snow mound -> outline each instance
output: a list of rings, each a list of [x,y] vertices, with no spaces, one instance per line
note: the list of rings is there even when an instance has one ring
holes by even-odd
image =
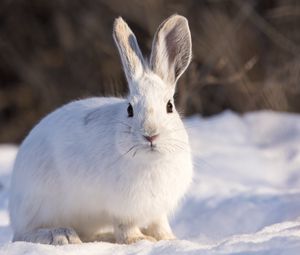
[[[197,116],[184,120],[189,133],[193,151],[195,170],[195,175],[193,183],[186,197],[171,222],[173,229],[179,240],[153,243],[142,241],[132,245],[120,245],[108,243],[86,243],[81,245],[53,246],[20,242],[14,243],[10,242],[12,235],[7,211],[9,180],[13,162],[17,151],[16,147],[9,145],[0,145],[0,255],[39,254],[43,255],[88,254],[118,254],[122,255],[131,254],[206,254],[253,254],[258,255],[275,254],[300,255],[300,115],[277,113],[266,111],[246,114],[242,116],[228,111],[214,117],[205,119]]]

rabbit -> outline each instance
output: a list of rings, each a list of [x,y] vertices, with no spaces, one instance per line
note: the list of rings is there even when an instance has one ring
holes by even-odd
[[[115,20],[113,28],[113,37],[120,55],[129,89],[129,94],[127,98],[104,97],[83,99],[69,103],[49,114],[35,126],[20,146],[12,173],[9,209],[11,224],[14,233],[13,240],[56,245],[73,244],[98,240],[99,233],[109,230],[115,243],[129,244],[142,240],[154,241],[175,239],[168,219],[173,213],[186,192],[192,180],[193,168],[190,145],[187,133],[179,114],[176,110],[173,98],[177,81],[187,68],[191,60],[191,36],[187,19],[176,14],[165,20],[159,27],[154,37],[150,59],[146,61],[143,57],[135,36],[125,21],[120,17]]]

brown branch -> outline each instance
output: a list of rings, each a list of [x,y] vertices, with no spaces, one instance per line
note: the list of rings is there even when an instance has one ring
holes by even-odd
[[[255,25],[273,41],[276,45],[285,50],[293,54],[300,54],[300,47],[292,41],[287,38],[271,25],[264,19],[252,8],[252,10],[251,14],[247,13],[247,14],[249,18],[252,22]],[[239,1],[234,1],[234,3],[238,5],[240,7],[241,11],[244,11],[243,6],[243,5],[247,5],[247,3],[243,3],[243,4]]]
[[[250,60],[248,60],[240,70],[234,74],[230,76],[222,78],[218,78],[214,76],[210,75],[206,77],[207,78],[199,82],[205,85],[220,84],[231,84],[241,80],[254,66],[257,62],[258,61],[258,57],[257,56],[253,56]]]

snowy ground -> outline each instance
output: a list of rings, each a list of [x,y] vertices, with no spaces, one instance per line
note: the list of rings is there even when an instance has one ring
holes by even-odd
[[[146,241],[140,242],[134,245],[119,245],[107,243],[89,243],[81,245],[72,245],[57,247],[35,244],[10,242],[12,236],[7,211],[8,187],[11,168],[17,149],[12,146],[0,146],[0,254],[49,254],[53,255],[70,254],[118,254],[122,255],[127,254],[231,254],[260,255],[273,254],[300,255],[300,115],[283,114],[268,112],[249,113],[242,117],[231,112],[227,112],[207,120],[196,116],[185,121],[190,136],[194,154],[195,170],[194,182],[186,198],[172,220],[172,227],[180,240],[172,241],[162,241],[154,244]]]

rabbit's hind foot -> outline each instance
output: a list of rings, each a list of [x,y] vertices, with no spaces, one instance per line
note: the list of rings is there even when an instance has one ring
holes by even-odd
[[[71,228],[53,228],[49,229],[45,228],[41,228],[41,229],[32,230],[32,231],[24,233],[25,234],[16,234],[14,237],[13,241],[22,241],[36,243],[46,244],[57,245],[74,244],[78,244],[82,243],[79,237],[75,231]]]

